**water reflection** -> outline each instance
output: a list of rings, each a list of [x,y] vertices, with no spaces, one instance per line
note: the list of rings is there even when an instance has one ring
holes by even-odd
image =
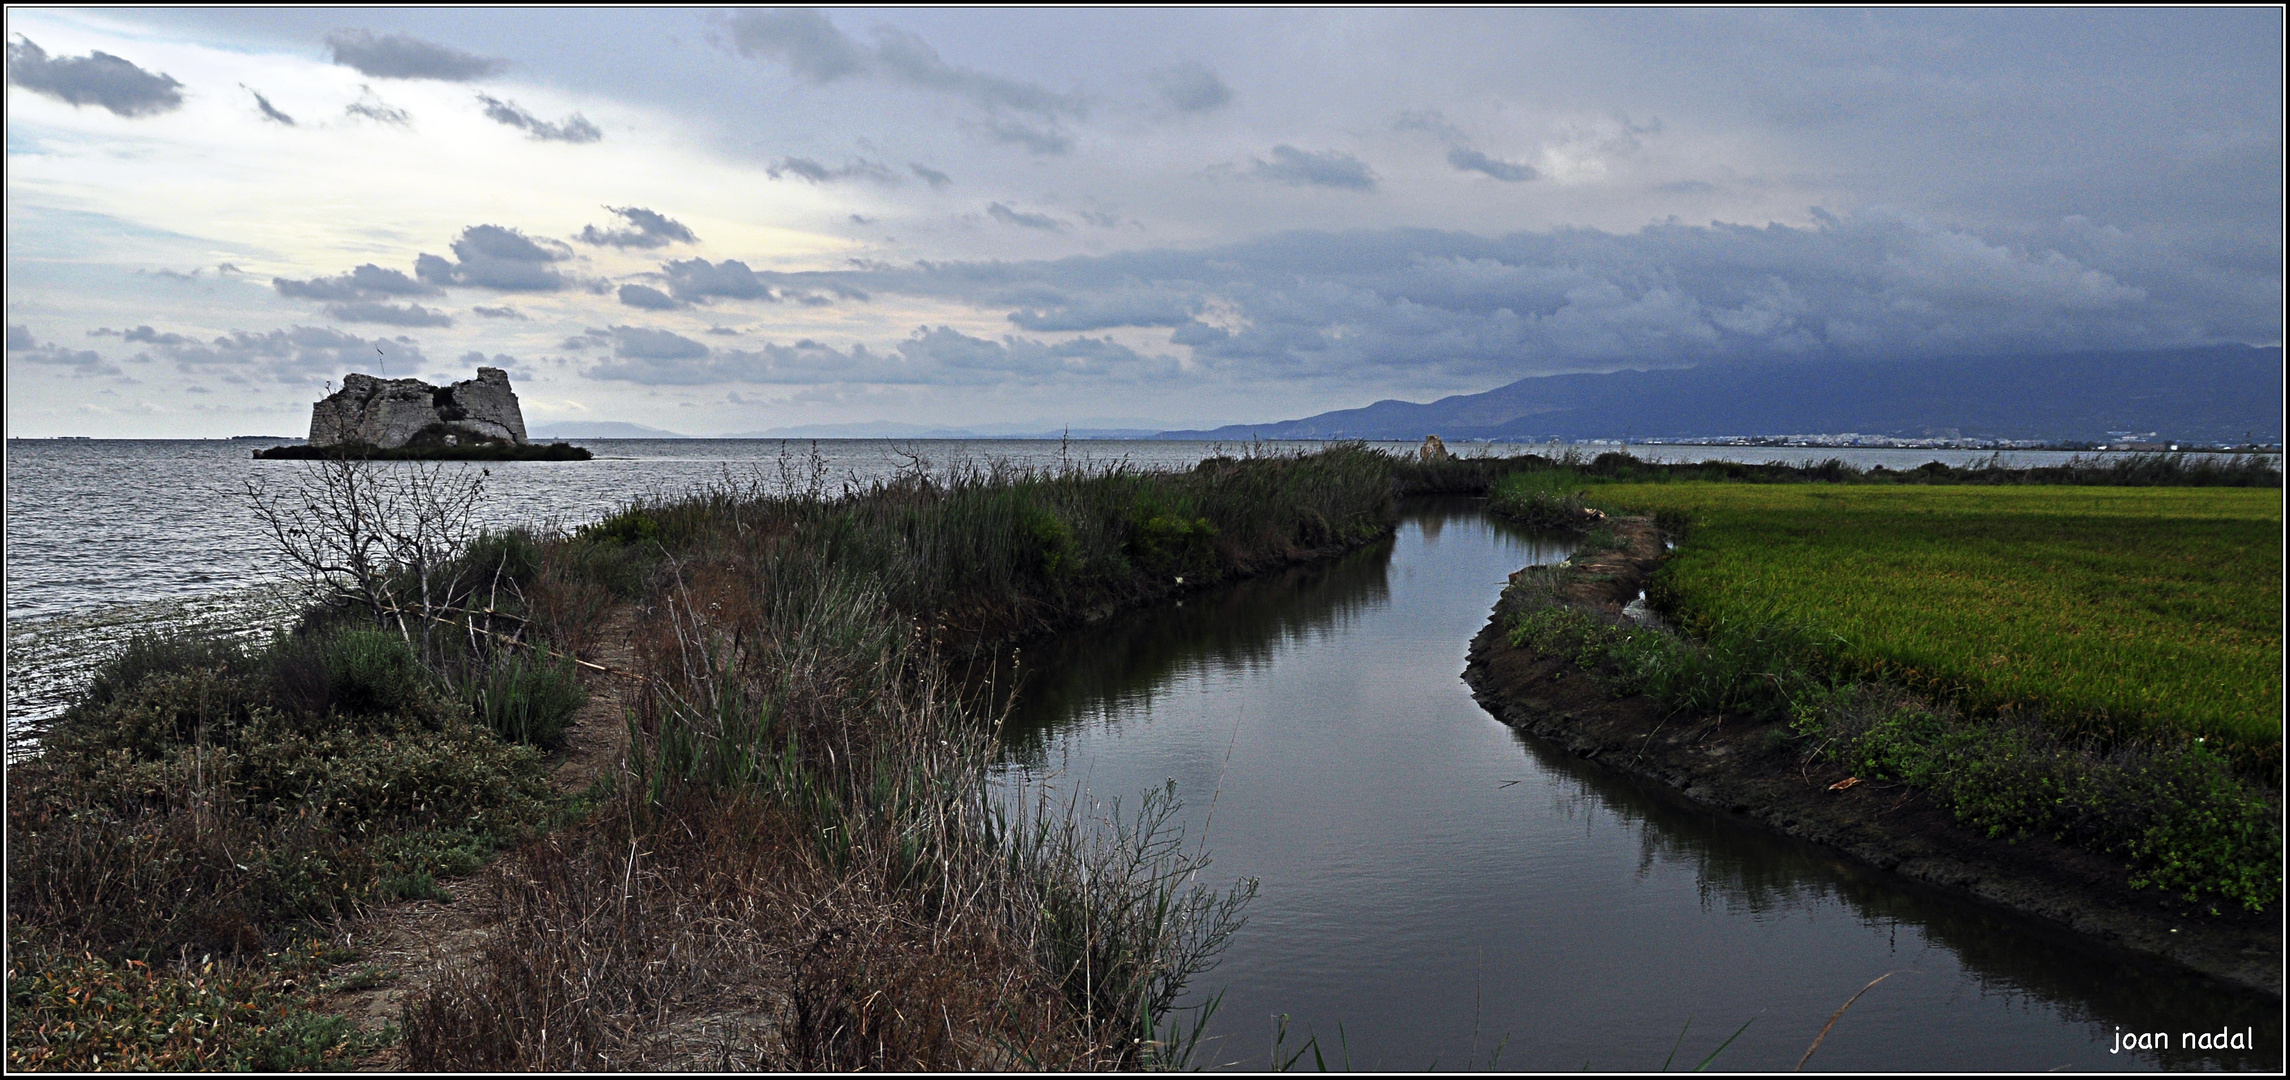
[[[1612,773],[1491,721],[1460,684],[1463,653],[1511,569],[1564,556],[1565,546],[1498,526],[1471,509],[1448,506],[1411,514],[1393,541],[1323,567],[1295,569],[1091,628],[1025,653],[1026,687],[1007,727],[1009,781],[1117,798],[1175,778],[1216,862],[1214,877],[1260,877],[1262,893],[1212,983],[1224,988],[1211,1063],[1263,1064],[1274,1013],[1331,1040],[1340,1021],[1356,1067],[1483,1066],[1499,1042],[1505,1068],[1656,1068],[1690,1019],[1682,1060],[1697,1061],[1744,1020],[1755,1019],[1717,1064],[1734,1069],[1791,1068],[1837,1005],[1877,974],[1899,972],[1856,1004],[1809,1064],[1810,1069],[2274,1067],[2282,1030],[2273,1001],[2095,949],[2029,921],[1938,895],[1687,803],[1664,788]],[[2258,1030],[2262,1053],[2110,1055],[2116,1025],[2133,1030]]]

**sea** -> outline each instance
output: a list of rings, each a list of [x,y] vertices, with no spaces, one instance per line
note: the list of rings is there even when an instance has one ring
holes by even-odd
[[[241,440],[9,439],[6,444],[6,719],[10,754],[85,688],[91,668],[139,633],[194,627],[263,641],[305,601],[255,510],[255,497],[291,491],[309,475],[310,463],[253,459],[254,444]],[[636,501],[711,489],[839,492],[909,472],[996,468],[1187,469],[1208,456],[1308,452],[1324,444],[1307,442],[1226,443],[1147,440],[596,440],[571,440],[596,455],[588,462],[455,463],[441,466],[449,477],[476,473],[483,491],[475,512],[482,525],[564,531],[601,519]],[[1836,458],[1858,465],[1911,468],[1932,460],[1961,465],[1989,459],[1991,451],[1601,444],[1578,450],[1622,450],[1657,460],[1815,461]],[[2054,451],[2006,451],[2004,463],[2028,465],[2062,462],[2078,455]],[[1547,447],[1479,444],[1451,448],[1462,455],[1519,453]],[[1377,448],[1412,454],[1414,443],[1370,443]]]

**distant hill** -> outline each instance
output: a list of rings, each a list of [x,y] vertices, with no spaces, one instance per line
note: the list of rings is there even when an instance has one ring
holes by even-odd
[[[546,423],[529,429],[528,436],[534,440],[589,439],[684,439],[692,436],[624,422],[598,421]]]
[[[1167,439],[1419,439],[1428,433],[1459,439],[1675,438],[1844,433],[1897,436],[2101,440],[2113,432],[2154,432],[2165,438],[2192,441],[2280,441],[2283,433],[2284,375],[2282,348],[2239,346],[2022,357],[1981,357],[1873,363],[1839,361],[1716,365],[1679,369],[1531,377],[1479,394],[1453,396],[1425,404],[1389,400],[1294,420],[1160,433]]]

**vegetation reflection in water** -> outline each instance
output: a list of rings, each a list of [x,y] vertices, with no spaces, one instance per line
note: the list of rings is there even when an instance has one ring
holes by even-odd
[[[1749,1017],[1757,1018],[1712,1067],[1791,1068],[1837,1006],[1879,973],[1900,973],[1859,1000],[1823,1043],[1809,1068],[2267,1068],[2280,1059],[2281,1025],[2274,1002],[2101,951],[2058,930],[1934,893],[1815,847],[1749,827],[1496,724],[1473,704],[1459,678],[1463,652],[1510,569],[1566,555],[1562,539],[1525,535],[1459,506],[1411,512],[1397,538],[1333,563],[1263,577],[1030,646],[1020,656],[1023,689],[1004,726],[1006,786],[1127,797],[1179,774],[1189,823],[1214,858],[1212,877],[1261,877],[1264,888],[1224,962],[1199,988],[1226,988],[1203,1063],[1265,1067],[1268,1037],[1288,1014],[1284,1058],[1314,1034],[1361,1068],[1481,1067],[1534,1068],[1657,1068],[1686,1028],[1678,1061],[1697,1062]],[[2115,1030],[2211,1031],[2257,1029],[2258,1054],[2110,1053]]]

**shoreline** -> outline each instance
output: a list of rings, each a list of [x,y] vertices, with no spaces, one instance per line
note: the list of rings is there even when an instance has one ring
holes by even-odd
[[[1804,760],[1781,724],[1728,716],[1674,716],[1645,696],[1611,698],[1593,676],[1567,659],[1511,645],[1505,629],[1518,606],[1508,590],[1470,646],[1464,679],[1483,708],[1501,722],[1622,772],[1657,781],[1691,803],[1840,852],[1877,869],[2067,930],[2097,945],[2168,961],[2227,983],[2280,998],[2283,990],[2282,939],[2278,913],[2249,914],[2229,909],[2215,916],[2158,889],[2130,889],[2125,869],[2106,857],[2037,835],[2007,843],[1967,830],[1927,795],[1899,783],[1869,782],[1831,791],[1849,772],[1833,762]],[[1577,560],[1563,590],[1568,602],[1619,614],[1663,556],[1662,537],[1648,518],[1609,519],[1626,547]]]

